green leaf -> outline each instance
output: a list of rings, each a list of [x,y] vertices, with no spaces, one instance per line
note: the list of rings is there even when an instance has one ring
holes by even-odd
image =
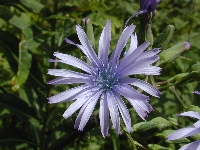
[[[12,89],[13,91],[17,91],[20,87],[22,85],[25,83],[28,77],[31,65],[32,60],[32,56],[25,47],[23,42],[20,42],[19,47],[19,59],[18,70],[17,75],[13,77],[12,82]]]
[[[93,29],[92,23],[89,18],[86,18],[82,20],[83,27],[91,44],[94,49],[95,49],[95,41]]]
[[[179,85],[185,83],[193,82],[196,81],[200,81],[200,71],[193,71],[189,73],[182,73],[178,74],[171,78],[166,81],[169,83],[174,83],[174,85]]]
[[[194,105],[191,105],[187,107],[185,111],[192,111],[200,113],[200,108],[199,107]]]
[[[21,18],[15,15],[13,15],[13,16],[9,21],[9,23],[18,28],[22,30],[26,27],[27,27],[30,25]]]
[[[200,49],[200,41],[199,43],[200,36],[199,32],[195,32],[195,29],[194,32],[190,33],[191,34],[190,37],[191,35],[190,40],[191,45],[195,47],[196,49]]]
[[[158,124],[153,122],[147,121],[149,122],[144,122],[137,124],[136,124],[133,126],[134,130],[134,132],[138,132],[139,133],[151,131],[153,129],[157,129],[158,128]]]
[[[191,70],[192,71],[200,71],[200,62],[197,63],[192,65]]]
[[[134,125],[133,128],[132,136],[135,136],[135,138],[143,139],[147,140],[152,138],[152,135],[153,137],[155,133],[161,130],[162,130],[163,126],[162,126],[155,122],[148,121],[146,122],[141,122]]]
[[[37,13],[39,13],[44,6],[44,5],[35,0],[19,0],[21,4],[30,9],[34,12]]]
[[[22,41],[22,45],[24,49],[27,49],[31,51],[31,52],[35,54],[39,53],[39,52],[37,48],[42,45],[45,45],[48,38],[56,34],[57,34],[57,32],[45,31],[40,31],[37,27],[33,26],[29,27],[24,28],[23,32],[24,36],[25,34],[26,40]]]
[[[173,149],[161,146],[157,144],[149,144],[148,146],[149,150],[173,150]]]
[[[8,21],[11,17],[12,19],[12,15],[10,11],[7,7],[1,6],[0,7],[0,18],[5,19],[3,20]]]
[[[147,34],[146,32],[147,35],[146,36],[147,40],[150,44],[151,47],[153,44],[153,36],[151,26],[151,24],[148,24],[147,27]]]
[[[4,108],[9,110],[11,113],[17,117],[18,117],[24,120],[24,121],[28,121],[32,124],[34,122],[40,124],[38,123],[39,121],[36,115],[35,109],[32,108],[28,106],[29,105],[22,100],[16,97],[9,94],[0,94],[1,101],[0,102],[0,106]]]
[[[157,123],[159,128],[160,129],[168,127],[171,127],[172,125],[173,124],[169,122],[169,121],[162,117],[157,117],[153,119],[152,118],[151,122]],[[168,118],[174,122],[177,122],[177,120],[173,118]]]

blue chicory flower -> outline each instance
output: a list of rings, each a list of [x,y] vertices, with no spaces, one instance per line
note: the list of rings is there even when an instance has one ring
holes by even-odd
[[[100,37],[98,50],[98,54],[97,56],[89,41],[84,31],[80,25],[76,25],[77,34],[81,44],[77,44],[66,38],[67,43],[77,46],[87,57],[90,63],[88,64],[77,58],[70,55],[56,52],[54,54],[59,60],[48,60],[51,62],[59,62],[76,67],[82,70],[84,73],[75,72],[63,69],[49,69],[48,74],[59,77],[47,83],[50,84],[66,84],[81,83],[82,85],[65,91],[49,98],[49,103],[57,103],[75,100],[64,113],[62,117],[67,118],[80,108],[81,108],[75,122],[74,128],[82,131],[89,119],[98,100],[100,101],[100,107],[99,114],[101,130],[103,137],[107,136],[109,127],[109,113],[111,118],[112,124],[119,135],[120,133],[120,122],[119,111],[125,124],[128,132],[131,132],[131,120],[129,112],[121,96],[122,96],[128,100],[142,119],[146,117],[147,113],[151,112],[153,109],[149,103],[149,97],[140,93],[132,87],[132,85],[140,88],[151,95],[157,97],[162,93],[147,82],[134,78],[127,77],[130,75],[138,74],[155,75],[159,75],[161,68],[151,65],[160,58],[156,55],[161,51],[157,48],[144,52],[150,42],[146,42],[136,48],[137,39],[133,33],[135,26],[131,25],[124,29],[118,42],[114,50],[111,55],[110,60],[108,57],[111,38],[111,24],[108,20],[103,30]],[[121,53],[127,42],[131,38],[130,47],[123,59],[120,60]]]
[[[200,133],[200,113],[192,111],[187,111],[189,112],[185,112],[177,115],[178,116],[185,116],[192,117],[198,119],[198,121],[191,126],[188,126],[184,128],[178,130],[174,132],[167,136],[167,138],[169,141],[178,139],[194,135]],[[196,140],[198,141],[192,142],[181,147],[180,150],[199,150],[200,148],[200,140]]]

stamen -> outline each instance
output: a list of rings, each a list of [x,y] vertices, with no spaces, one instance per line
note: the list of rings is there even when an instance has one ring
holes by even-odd
[[[112,87],[118,84],[119,80],[119,76],[115,73],[115,69],[109,68],[104,68],[100,70],[97,70],[96,77],[93,81],[94,81],[95,85],[99,86],[101,90],[107,91],[108,90],[112,89]]]

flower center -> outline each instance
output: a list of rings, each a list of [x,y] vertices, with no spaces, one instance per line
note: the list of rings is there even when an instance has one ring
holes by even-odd
[[[118,76],[115,72],[115,69],[109,68],[103,68],[102,70],[98,70],[96,76],[95,81],[94,79],[95,84],[101,88],[102,90],[106,91],[112,89],[113,86],[118,84],[119,80]]]

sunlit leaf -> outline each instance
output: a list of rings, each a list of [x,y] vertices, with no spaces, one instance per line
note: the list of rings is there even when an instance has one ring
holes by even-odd
[[[19,0],[21,4],[32,10],[33,12],[38,13],[39,13],[44,6],[44,5],[39,2],[35,0]]]
[[[23,85],[26,81],[28,77],[30,68],[31,66],[32,56],[24,46],[22,41],[21,43],[20,41],[19,48],[19,56],[18,71],[16,76],[14,78],[13,76],[12,83],[12,90],[15,91],[19,89],[21,85]]]
[[[29,28],[31,27],[28,27],[24,29],[23,32],[26,37],[26,40],[22,41],[22,44],[23,48],[27,49],[36,54],[40,52],[40,51],[37,50],[38,47],[42,45],[46,45],[45,43],[48,39],[49,38],[54,35],[59,33],[55,32],[47,31],[41,31],[35,27]],[[46,48],[48,48],[47,46]]]
[[[22,30],[26,27],[30,25],[21,18],[15,15],[9,20],[9,23]]]

